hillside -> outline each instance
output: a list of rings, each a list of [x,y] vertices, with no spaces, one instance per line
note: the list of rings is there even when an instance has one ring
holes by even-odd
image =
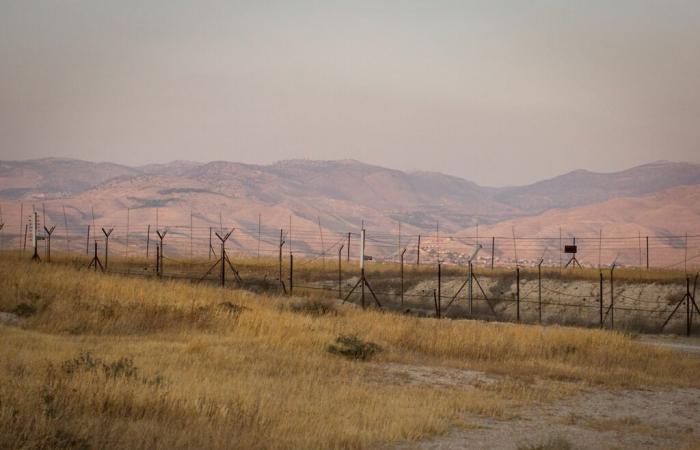
[[[46,223],[60,226],[67,224],[73,233],[83,233],[88,223],[116,228],[115,241],[122,241],[128,212],[132,229],[144,234],[147,224],[160,227],[188,226],[191,218],[194,227],[234,227],[238,230],[233,245],[249,251],[257,235],[258,219],[268,240],[293,223],[297,250],[318,251],[323,245],[320,233],[330,242],[346,232],[359,229],[362,221],[374,235],[385,234],[386,241],[373,251],[377,254],[396,253],[395,237],[400,221],[402,234],[424,234],[424,246],[438,248],[428,235],[434,234],[438,222],[442,234],[476,235],[475,224],[479,224],[482,236],[493,235],[510,236],[515,226],[518,236],[541,237],[558,236],[559,227],[564,226],[566,236],[597,235],[601,228],[607,236],[664,235],[698,231],[700,217],[694,207],[700,187],[700,164],[659,162],[608,174],[578,171],[526,186],[503,188],[484,187],[460,178],[432,172],[404,172],[350,160],[330,161],[291,160],[267,165],[253,165],[222,161],[203,163],[180,161],[136,167],[62,159],[45,159],[29,161],[0,162],[0,200],[7,233],[19,234],[20,202],[24,204],[24,213],[35,208],[46,214]],[[661,249],[666,248],[677,258],[678,242],[662,241],[654,243]],[[514,259],[503,248],[499,255],[503,260]]]

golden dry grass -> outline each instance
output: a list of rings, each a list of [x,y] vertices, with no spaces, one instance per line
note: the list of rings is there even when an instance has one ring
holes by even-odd
[[[331,304],[338,314],[312,315],[279,306],[287,299],[182,282],[127,278],[79,270],[65,265],[32,264],[9,258],[0,263],[0,311],[24,311],[28,316],[19,327],[0,326],[0,448],[347,448],[363,448],[391,441],[414,440],[445,431],[467,412],[496,417],[507,417],[513,405],[570,394],[579,383],[634,387],[659,385],[698,386],[699,360],[679,358],[671,351],[647,347],[621,334],[581,329],[422,319]],[[484,370],[501,381],[476,387],[403,382],[386,376],[382,364],[391,363]],[[338,335],[355,335],[384,349],[370,363],[344,359],[326,350]],[[101,363],[72,370],[68,362],[88,352]],[[240,312],[220,304],[228,302],[246,308]],[[138,371],[128,372],[130,360]]]

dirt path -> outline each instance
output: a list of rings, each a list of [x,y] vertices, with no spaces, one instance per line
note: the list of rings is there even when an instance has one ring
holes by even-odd
[[[454,429],[446,435],[418,443],[396,445],[398,449],[518,449],[528,448],[559,449],[643,449],[700,448],[700,389],[676,389],[661,391],[624,390],[620,391],[588,391],[573,400],[519,409],[514,419],[500,421],[466,416],[465,421],[471,429]]]
[[[525,406],[515,410],[510,418],[501,420],[489,419],[474,415],[464,416],[465,426],[452,429],[445,435],[421,442],[397,444],[386,448],[439,450],[456,449],[533,449],[553,450],[576,449],[639,449],[700,448],[700,389],[610,390],[587,388],[577,396],[563,401]],[[481,372],[466,370],[402,364],[381,364],[384,374],[400,384],[433,384],[465,386],[496,382],[498,378]]]
[[[646,335],[640,336],[640,341],[647,344],[673,349],[683,353],[696,356],[700,356],[700,339],[692,337],[690,338],[674,336]]]

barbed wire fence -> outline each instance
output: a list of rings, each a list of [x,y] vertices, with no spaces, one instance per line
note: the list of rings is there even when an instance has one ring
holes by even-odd
[[[700,313],[695,302],[697,270],[700,265],[700,234],[687,233],[650,236],[611,236],[601,232],[596,236],[568,236],[560,232],[558,236],[538,237],[519,236],[514,228],[512,236],[487,236],[441,233],[439,229],[402,233],[400,223],[394,230],[367,230],[364,253],[371,263],[367,270],[376,272],[375,292],[386,306],[418,314],[454,317],[476,317],[487,320],[559,323],[610,328],[631,328],[649,332],[666,331],[691,333],[693,318]],[[259,214],[257,223],[226,223],[220,215],[218,224],[190,211],[189,224],[174,223],[161,219],[156,208],[153,222],[131,219],[132,210],[126,209],[122,223],[107,222],[83,213],[81,220],[69,219],[63,206],[61,216],[42,207],[38,230],[45,228],[44,251],[95,261],[92,268],[130,276],[153,276],[207,282],[223,280],[227,272],[235,275],[241,285],[299,295],[303,293],[342,298],[357,279],[357,264],[360,254],[360,231],[324,229],[318,217],[318,228],[292,229],[292,223],[274,224],[267,222]],[[31,222],[22,211],[16,223],[7,223],[0,209],[0,251],[18,252],[21,256],[31,256]],[[641,282],[644,271],[675,271],[676,277],[659,284],[624,282],[614,286],[614,271],[611,267],[639,270]],[[564,270],[572,255],[565,253],[566,246],[576,244],[576,257],[583,267],[600,270],[600,282],[571,277],[574,271]],[[471,263],[474,268],[474,285],[464,291],[465,270]],[[533,278],[533,268],[545,267],[545,273]],[[217,237],[230,233],[223,246]],[[434,274],[439,266],[443,270],[442,280]],[[477,247],[481,250],[473,261],[469,259]],[[219,260],[218,273],[209,269]],[[520,279],[521,268],[527,273]]]

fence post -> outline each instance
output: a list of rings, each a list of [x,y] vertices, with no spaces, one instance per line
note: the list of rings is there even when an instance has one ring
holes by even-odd
[[[541,268],[543,261],[541,258],[538,264],[538,318],[540,325],[542,322],[542,277]]]
[[[406,252],[406,248],[404,248],[400,255],[400,268],[401,282],[400,286],[401,300],[401,304],[403,307],[404,301],[404,256]]]
[[[20,205],[20,209],[19,228],[19,235],[18,244],[20,251],[21,256],[25,255],[24,254],[24,249],[22,245],[22,225],[24,220],[23,211],[23,204],[21,201]],[[89,246],[89,242],[88,240],[88,244]],[[88,251],[89,253],[89,249],[88,247]]]
[[[88,225],[87,231],[86,248],[86,254],[90,255],[89,254],[89,247],[90,235],[90,231],[91,225]]]
[[[150,224],[148,224],[147,229],[147,236],[146,255],[146,259],[150,258],[149,257],[150,239]]]
[[[610,309],[611,325],[611,329],[615,330],[614,329],[614,274],[615,264],[613,264],[611,268],[610,275],[610,284],[611,288],[610,299]]]
[[[600,291],[599,298],[599,308],[600,322],[600,326],[601,330],[604,326],[603,309],[603,301],[604,303],[603,297],[604,293],[603,292],[603,274],[601,270],[599,274],[600,278],[600,283],[599,287]]]
[[[338,250],[338,298],[342,299],[342,251],[344,247],[345,246],[341,244]]]
[[[691,310],[690,306],[691,302],[690,285],[690,279],[688,275],[686,278],[686,318],[687,332],[687,336],[691,336]]]
[[[347,235],[347,250],[346,248],[347,254],[347,261],[349,264],[350,258],[350,246],[351,232],[348,232]]]
[[[494,268],[495,252],[495,237],[496,236],[492,237],[491,256],[491,270],[495,269]]]
[[[648,272],[649,270],[649,236],[646,236],[646,268]]]
[[[471,316],[473,312],[473,278],[472,280],[473,274],[473,264],[470,258],[468,265],[468,299],[469,315]]]
[[[50,229],[45,226],[44,225],[44,229],[46,233],[46,255],[45,253],[46,258],[46,262],[50,262],[51,254],[51,238],[53,231],[54,233],[55,226],[52,226]],[[2,230],[2,224],[0,224],[0,230]]]
[[[436,290],[434,289],[433,288],[434,305],[436,318],[440,318],[439,310],[438,305]]]
[[[221,264],[220,281],[222,289],[223,288],[225,287],[225,269],[226,259],[225,240],[221,240],[220,258]]]
[[[284,243],[283,236],[283,229],[280,229],[279,250],[279,279],[281,284],[283,285],[282,268],[282,251]]]
[[[105,257],[104,270],[107,271],[108,269],[108,250],[109,238],[113,230],[113,228],[108,231],[107,231],[103,228],[102,227],[102,231],[105,236]]]
[[[519,267],[516,267],[516,321],[520,323],[520,274]]]
[[[438,263],[438,278],[437,295],[437,299],[436,303],[437,307],[437,315],[439,319],[441,316],[441,263]]]
[[[416,265],[420,266],[420,252],[421,240],[421,236],[419,233],[418,237],[417,250],[417,256]]]
[[[293,253],[290,253],[289,258],[289,265],[290,263],[289,272],[289,295],[292,296],[293,294]]]
[[[97,243],[96,239],[94,242],[94,260],[97,262],[98,260]],[[94,269],[96,273],[98,265],[98,264],[96,263]]]

